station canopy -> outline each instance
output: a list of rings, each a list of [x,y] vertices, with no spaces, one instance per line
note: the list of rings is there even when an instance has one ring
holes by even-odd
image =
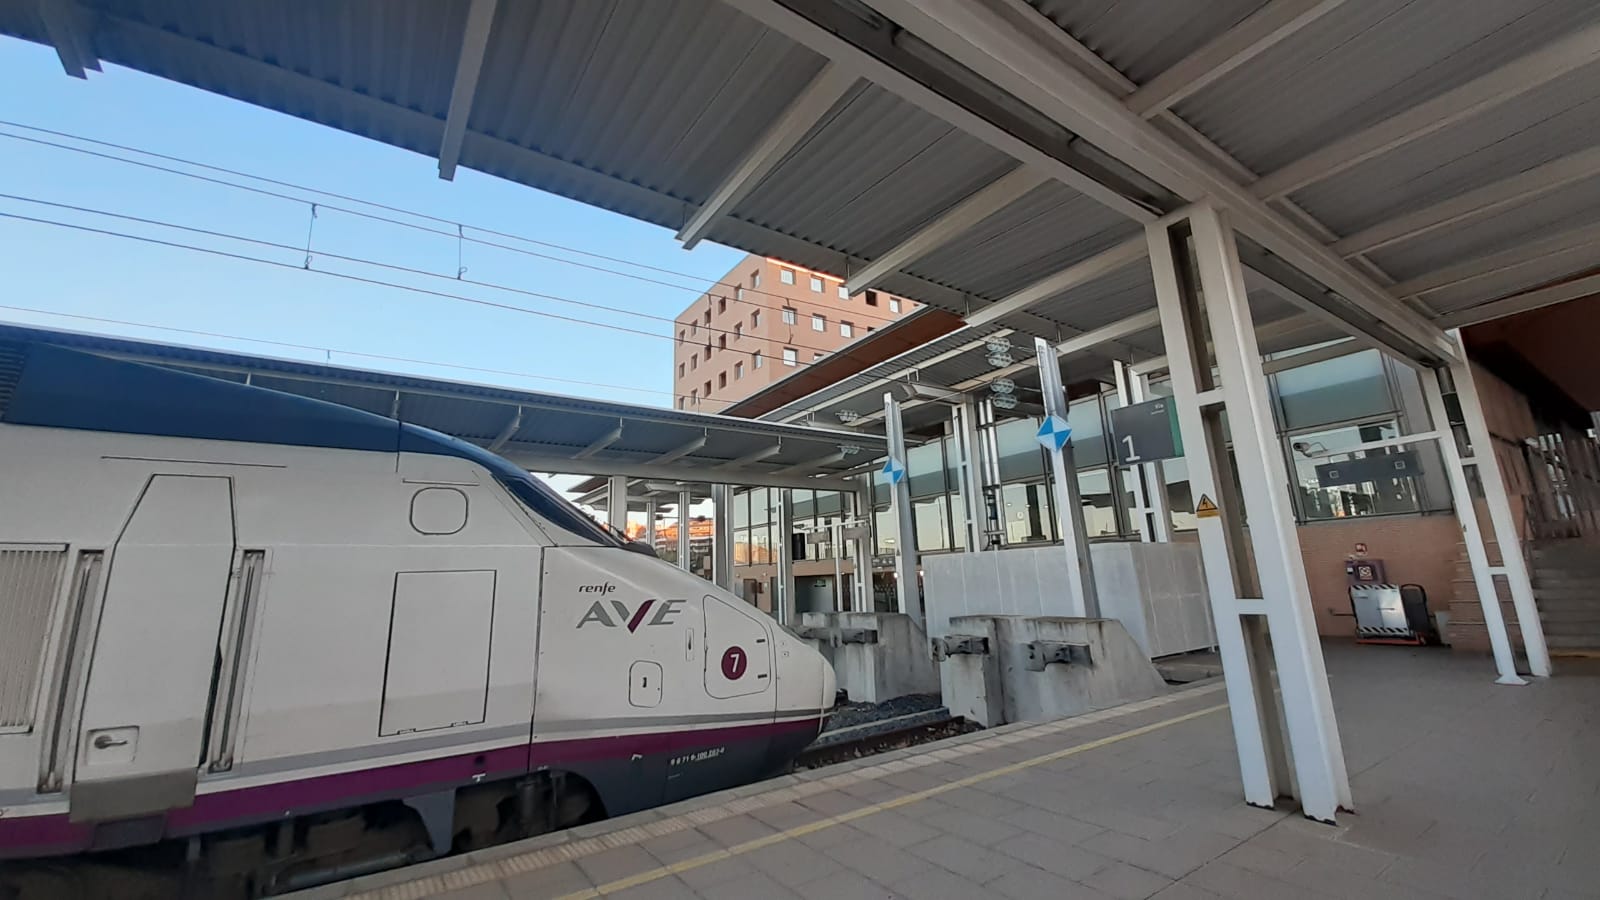
[[[432,156],[447,179],[462,165],[671,228],[687,246],[706,239],[845,277],[852,291],[876,286],[964,318],[967,327],[924,349],[919,371],[946,387],[984,376],[982,340],[1002,335],[1030,353],[1034,337],[1066,345],[1067,380],[1163,355],[1142,226],[1195,200],[1221,206],[1235,228],[1262,351],[1273,352],[1349,337],[1426,366],[1458,352],[1444,330],[1600,291],[1600,5],[1590,0],[908,0],[404,0],[363,3],[166,0],[0,0],[0,31],[54,47],[67,74],[90,75],[104,62],[134,68]],[[863,392],[858,414],[882,405]]]
[[[29,344],[56,346],[235,381],[338,404],[415,424],[478,444],[525,468],[540,472],[631,476],[645,479],[828,489],[852,489],[842,475],[869,465],[886,452],[884,439],[873,435],[752,420],[343,367],[168,344],[0,324],[0,369],[20,366]]]

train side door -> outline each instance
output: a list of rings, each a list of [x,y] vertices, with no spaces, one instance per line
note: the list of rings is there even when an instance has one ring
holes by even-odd
[[[114,547],[84,697],[70,810],[73,820],[105,820],[150,814],[191,805],[204,742],[208,703],[234,549],[233,502],[229,478],[155,474],[151,479]]]

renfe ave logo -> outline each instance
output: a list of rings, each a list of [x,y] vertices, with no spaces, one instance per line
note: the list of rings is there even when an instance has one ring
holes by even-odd
[[[605,627],[625,626],[629,632],[635,632],[643,624],[651,626],[672,624],[672,618],[687,601],[683,600],[658,600],[654,598],[643,600],[635,610],[622,600],[594,601],[575,626],[580,629],[587,624],[596,623]]]

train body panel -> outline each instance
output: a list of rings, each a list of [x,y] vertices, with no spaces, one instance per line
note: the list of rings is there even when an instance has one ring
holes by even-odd
[[[681,570],[587,530],[505,464],[452,440],[403,425],[394,445],[322,446],[60,427],[15,413],[15,399],[0,427],[0,619],[13,625],[0,648],[0,859],[60,854],[233,828],[390,799],[410,799],[550,771],[585,778],[611,815],[746,781],[784,762],[814,737],[832,700],[832,672],[819,656],[748,604]]]

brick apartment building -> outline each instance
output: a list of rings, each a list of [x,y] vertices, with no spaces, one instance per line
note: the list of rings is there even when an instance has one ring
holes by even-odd
[[[918,305],[912,301],[871,289],[849,296],[840,277],[752,254],[741,261],[708,292],[691,303],[675,320],[674,389],[676,408],[715,413],[843,349],[855,341],[910,314]]]

